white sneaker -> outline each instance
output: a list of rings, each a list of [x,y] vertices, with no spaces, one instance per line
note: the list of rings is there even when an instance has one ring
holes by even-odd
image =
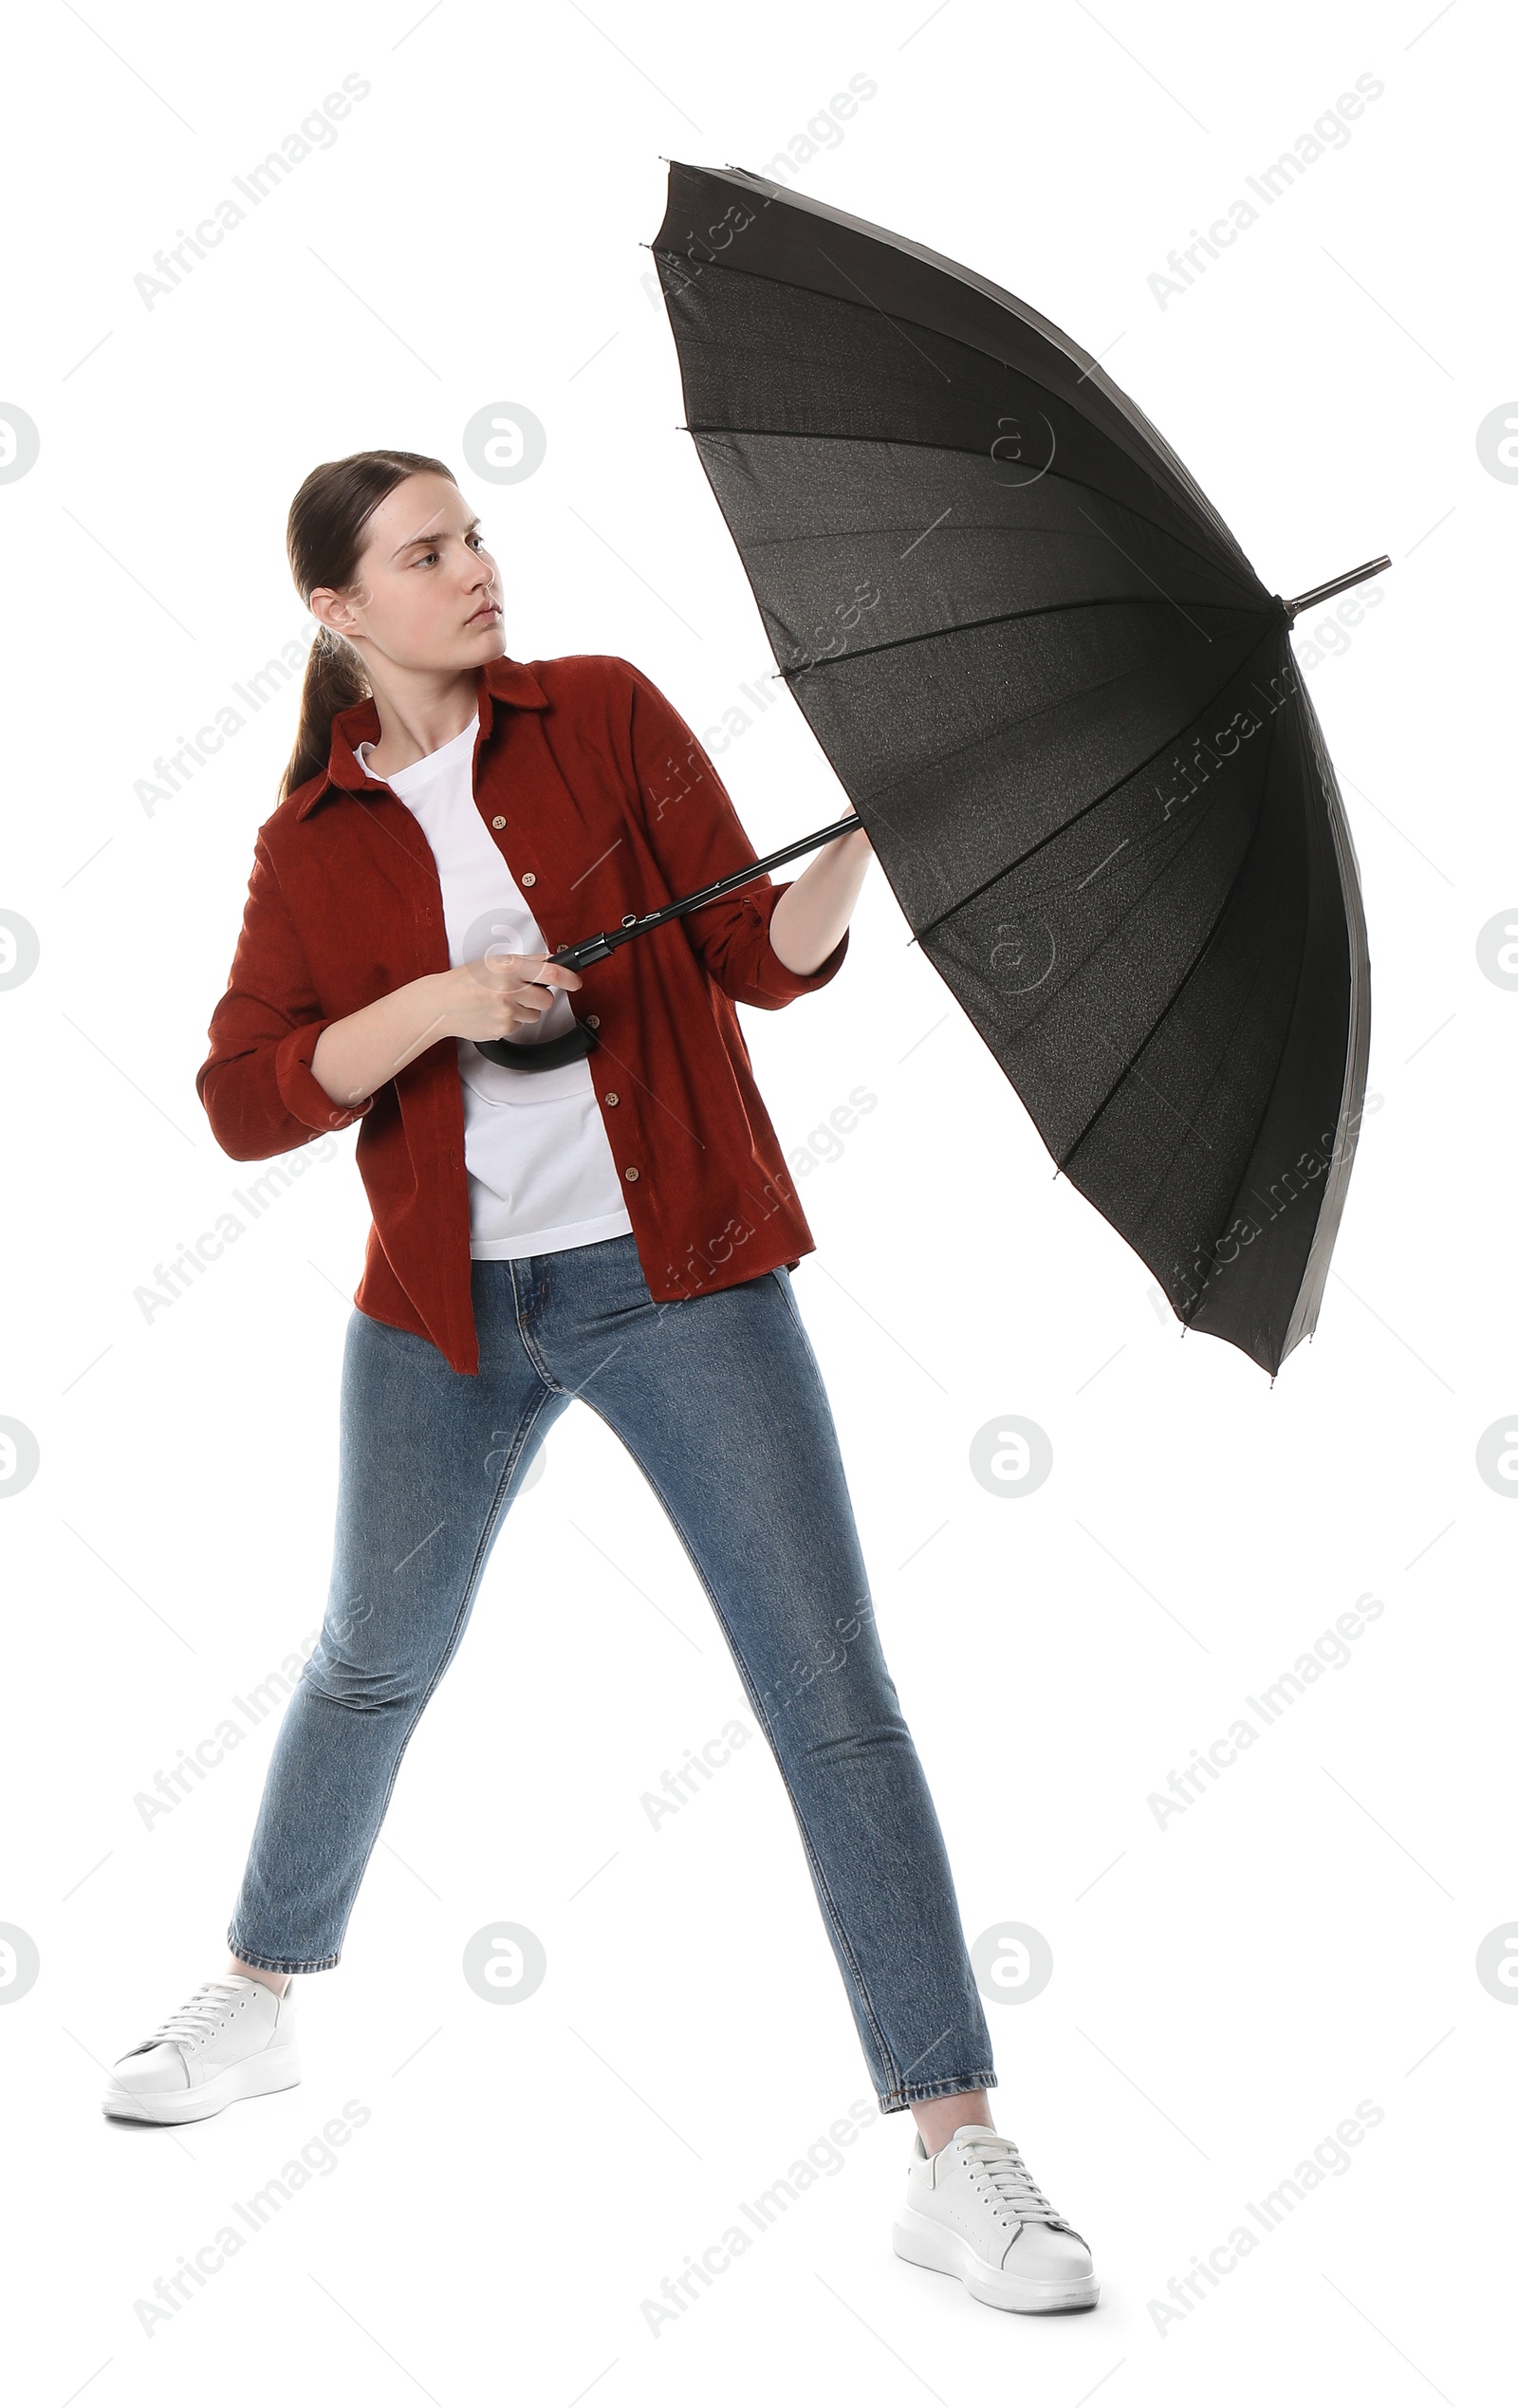
[[[250,1976],[229,1974],[202,1983],[188,2003],[113,2065],[110,2085],[102,2102],[104,2114],[161,2124],[185,2122],[210,2117],[236,2100],[284,2089],[300,2082],[301,2072],[292,2010],[293,1977],[282,1994]]]
[[[975,2299],[1001,2308],[1031,2313],[1095,2305],[1100,2294],[1091,2255],[1083,2240],[1053,2209],[1028,2175],[1016,2146],[987,2125],[962,2125],[935,2156],[927,2152],[919,2130],[908,2172],[908,2202],[892,2233],[896,2252],[913,2263],[958,2276]]]

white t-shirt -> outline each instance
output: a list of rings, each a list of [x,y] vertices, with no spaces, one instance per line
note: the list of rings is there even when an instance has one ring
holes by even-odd
[[[491,1063],[472,1041],[456,1040],[463,1096],[472,1258],[500,1259],[558,1250],[631,1232],[632,1225],[595,1094],[589,1060],[583,1058],[545,1071],[520,1071]],[[472,792],[472,767],[478,714],[452,741],[384,780],[418,821],[435,860],[442,894],[451,966],[482,958],[492,945],[513,953],[546,951],[546,939],[481,814]],[[544,1042],[572,1027],[575,1014],[561,990],[535,1027],[513,1030],[512,1042]],[[370,744],[358,747],[360,763],[370,775]]]

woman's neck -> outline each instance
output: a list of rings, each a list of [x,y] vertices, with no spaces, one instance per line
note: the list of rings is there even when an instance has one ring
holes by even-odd
[[[368,760],[370,773],[381,779],[407,769],[446,745],[469,725],[477,709],[477,670],[471,669],[445,679],[432,679],[419,675],[407,677],[399,688],[381,687],[370,676],[381,731]]]

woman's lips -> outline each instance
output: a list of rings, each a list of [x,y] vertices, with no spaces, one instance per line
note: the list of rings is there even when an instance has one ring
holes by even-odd
[[[496,619],[500,616],[500,604],[491,603],[487,605],[472,616],[466,623],[471,625]]]

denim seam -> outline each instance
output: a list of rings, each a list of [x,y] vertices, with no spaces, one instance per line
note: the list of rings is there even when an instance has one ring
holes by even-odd
[[[815,1880],[839,1944],[851,1972],[883,2062],[898,2088],[902,2077],[890,2048],[854,1952],[846,1935],[819,1858],[789,1781],[769,1717],[753,1686],[742,1651],[677,1514],[648,1466],[634,1453],[634,1458],[665,1510],[706,1593],[739,1671],[754,1712],[763,1728],[784,1785]]]
[[[960,2095],[978,2090],[987,2090],[998,2086],[994,2068],[990,2067],[962,2076],[948,2077],[935,2084],[916,2084],[903,2083],[888,2093],[876,2093],[883,2112],[894,2112],[909,2105],[940,2097]]]
[[[287,1973],[291,1974],[311,1973],[333,1968],[340,1961],[337,1954],[319,1960],[274,1960],[247,1950],[237,1944],[232,1930],[230,1926],[227,1935],[230,1950],[244,1962],[267,1970]]]
[[[505,1258],[510,1279],[516,1328],[524,1349],[538,1375],[554,1394],[570,1395],[554,1377],[540,1351],[533,1335],[524,1322],[522,1302],[518,1292],[515,1267],[517,1260],[529,1258]]]
[[[803,1348],[814,1375],[820,1385],[826,1387],[823,1369],[809,1332],[802,1317],[788,1277],[783,1277],[780,1269],[774,1269],[768,1274],[775,1283],[786,1301],[790,1316],[799,1335]]]
[[[768,1274],[785,1299],[790,1315],[798,1329],[804,1337],[807,1336],[791,1290],[787,1283],[782,1279],[778,1269],[772,1269]]]

